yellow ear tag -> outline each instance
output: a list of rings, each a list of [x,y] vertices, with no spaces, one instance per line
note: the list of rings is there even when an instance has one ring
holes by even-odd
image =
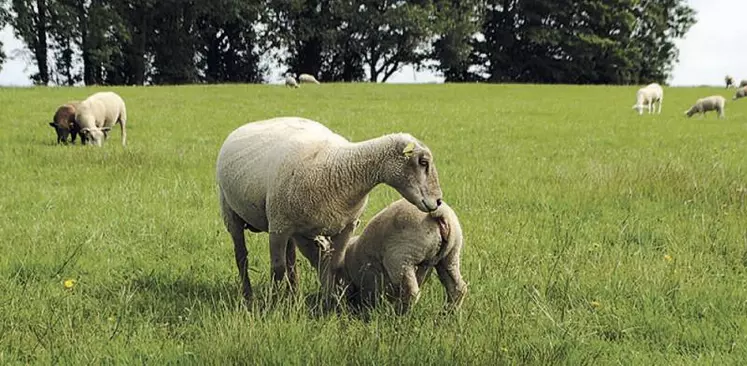
[[[409,142],[405,147],[402,152],[403,152],[404,156],[409,158],[410,157],[413,155],[415,144],[414,142]]]

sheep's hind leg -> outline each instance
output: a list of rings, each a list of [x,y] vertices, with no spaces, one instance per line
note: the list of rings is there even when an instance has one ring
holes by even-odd
[[[413,266],[407,266],[403,271],[400,284],[399,285],[399,297],[396,306],[396,310],[398,314],[405,314],[411,307],[419,299],[420,291],[416,276],[415,269]]]
[[[452,309],[460,307],[467,291],[467,286],[461,276],[458,259],[454,260],[448,257],[447,257],[436,265],[436,269],[439,279],[446,291],[448,308]]]
[[[280,284],[286,279],[287,261],[288,244],[290,237],[286,234],[282,234],[270,233],[270,252],[272,272],[272,279],[276,290],[280,288]]]
[[[296,245],[294,241],[289,239],[287,243],[285,259],[286,263],[287,273],[289,283],[291,291],[295,293],[298,287],[298,283],[296,267]]]

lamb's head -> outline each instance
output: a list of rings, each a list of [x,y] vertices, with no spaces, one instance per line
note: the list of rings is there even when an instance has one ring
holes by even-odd
[[[690,117],[696,113],[698,112],[698,110],[697,106],[694,106],[689,109],[690,110],[685,111],[685,115],[688,117]]]
[[[50,122],[49,125],[54,128],[58,137],[58,143],[61,142],[65,144],[67,144],[67,138],[69,134],[69,130],[65,128],[64,128],[55,122]]]
[[[103,141],[108,137],[108,133],[112,127],[103,127],[99,128],[95,127],[86,127],[79,130],[82,138],[94,145],[100,147],[103,145]]]
[[[430,212],[436,210],[442,202],[442,194],[437,171],[431,151],[424,144],[408,134],[400,134],[395,137],[394,146],[396,157],[389,162],[385,182],[397,190],[404,198],[423,212]]]

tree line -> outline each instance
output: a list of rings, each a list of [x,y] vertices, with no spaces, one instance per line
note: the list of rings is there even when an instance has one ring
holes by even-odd
[[[384,82],[405,64],[440,72],[448,82],[499,82],[631,84],[666,80],[678,55],[674,41],[682,37],[695,22],[695,12],[682,0],[419,0],[411,1],[279,0],[0,0],[0,25],[10,24],[16,36],[25,44],[38,71],[31,77],[36,84],[129,85],[246,82],[265,82],[270,70],[263,58],[274,60],[291,73],[310,73],[325,81],[361,81]],[[0,52],[0,63],[7,57]]]

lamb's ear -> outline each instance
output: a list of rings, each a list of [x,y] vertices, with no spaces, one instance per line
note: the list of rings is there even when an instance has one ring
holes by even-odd
[[[408,158],[412,156],[414,152],[415,146],[415,142],[411,142],[407,144],[402,151],[403,155]]]
[[[56,128],[57,126],[55,122],[51,122],[48,124],[52,127]]]

